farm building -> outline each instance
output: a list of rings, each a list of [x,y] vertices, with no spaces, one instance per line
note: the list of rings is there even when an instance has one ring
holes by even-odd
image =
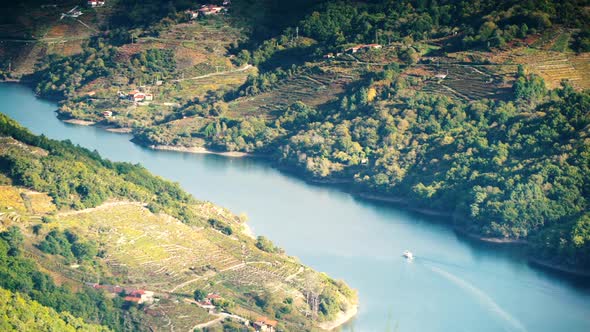
[[[136,102],[148,101],[152,101],[153,99],[153,95],[154,94],[141,92],[137,90],[133,90],[127,94],[127,99]]]
[[[102,114],[105,118],[112,117],[113,114],[112,111],[105,111],[103,112],[102,113]]]
[[[207,295],[206,299],[211,300],[218,300],[223,298],[219,295],[214,293],[211,293]]]
[[[266,317],[260,317],[253,323],[253,327],[258,331],[265,332],[274,332],[278,322],[274,320],[272,320]]]
[[[153,303],[154,301],[154,297],[153,299],[154,293],[151,291],[139,290],[135,290],[131,292],[123,299],[127,302],[132,302],[140,304],[145,303]]]

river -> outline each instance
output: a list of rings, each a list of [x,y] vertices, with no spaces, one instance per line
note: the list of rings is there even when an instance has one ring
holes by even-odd
[[[439,218],[425,217],[388,205],[358,199],[336,187],[313,185],[277,170],[262,160],[148,150],[132,143],[129,135],[111,133],[98,128],[69,125],[58,120],[55,113],[56,105],[36,98],[28,88],[14,84],[0,84],[0,111],[15,119],[35,133],[62,140],[67,139],[89,149],[99,151],[101,155],[112,160],[140,163],[154,173],[177,182],[199,199],[206,199],[249,217],[249,224],[256,234],[267,236],[291,255],[297,256],[304,263],[335,278],[343,279],[359,292],[360,305],[357,317],[341,329],[344,331],[590,331],[590,281],[550,272],[531,266],[519,252],[513,248],[472,241],[458,235]],[[412,250],[417,258],[409,264],[400,254],[406,249]]]

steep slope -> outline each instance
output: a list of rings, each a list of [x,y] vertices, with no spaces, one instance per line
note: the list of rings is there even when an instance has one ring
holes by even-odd
[[[34,301],[29,300],[11,292],[0,288],[0,330],[8,332],[49,331],[55,331],[72,332],[76,331],[95,332],[105,332],[110,330],[108,328],[86,324],[80,319],[64,313],[59,314],[54,310],[41,305]]]
[[[315,325],[335,318],[339,312],[354,309],[355,295],[343,282],[335,281],[306,267],[263,238],[253,239],[245,233],[244,220],[212,204],[195,200],[175,185],[151,175],[139,166],[109,162],[83,149],[30,134],[2,114],[0,118],[0,170],[4,186],[0,186],[0,230],[4,239],[22,239],[22,245],[14,244],[15,253],[22,252],[22,260],[33,260],[38,269],[49,275],[56,283],[80,292],[98,292],[121,306],[121,316],[136,317],[133,329],[165,329],[172,324],[175,328],[188,330],[200,324],[216,320],[224,312],[234,313],[236,319],[251,320],[261,316],[273,317],[285,329],[309,330]],[[119,292],[132,293],[138,290],[154,292],[155,298],[137,306],[119,296]],[[312,300],[333,303],[333,308],[319,310],[310,305]],[[193,300],[195,289],[209,296],[212,304],[203,299]],[[25,292],[18,284],[12,291]]]

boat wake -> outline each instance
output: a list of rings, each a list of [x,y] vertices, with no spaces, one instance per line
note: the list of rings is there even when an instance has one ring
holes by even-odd
[[[487,307],[498,316],[511,325],[512,329],[510,330],[527,331],[525,327],[519,321],[504,310],[490,297],[478,288],[466,281],[450,273],[436,267],[424,265],[434,272],[442,276],[473,295],[483,305]]]
[[[508,276],[499,274],[489,270],[478,269],[478,272],[483,273],[489,276],[494,276],[496,280],[506,283],[512,286],[518,285],[518,287],[525,287],[529,289],[537,291],[549,296],[559,296],[559,289],[547,283],[540,281],[530,282],[532,281],[524,281],[514,277],[515,276]],[[467,267],[446,261],[439,260],[422,257],[419,257],[419,261],[422,265],[433,264],[439,266],[448,267],[454,269],[469,272],[473,271],[472,269]]]

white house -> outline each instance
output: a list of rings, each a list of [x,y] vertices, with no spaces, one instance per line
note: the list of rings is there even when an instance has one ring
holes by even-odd
[[[185,12],[189,18],[190,20],[194,20],[198,18],[200,12],[191,10],[186,10]]]

